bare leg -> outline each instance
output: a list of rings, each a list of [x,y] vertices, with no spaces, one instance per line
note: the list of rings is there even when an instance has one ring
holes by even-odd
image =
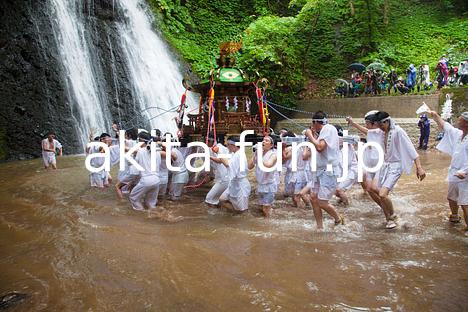
[[[372,187],[372,181],[366,180],[364,180],[361,184],[362,187],[369,195],[374,201],[377,204],[382,208],[382,204],[380,198],[378,194],[378,192],[375,192]]]
[[[311,203],[310,188],[307,186],[305,186],[297,196],[298,196],[298,202],[300,202],[302,198],[303,204],[304,205],[299,205],[298,203],[298,207],[304,209],[306,205],[311,205]]]
[[[335,207],[330,204],[328,200],[321,200],[319,199],[318,201],[321,209],[325,210],[327,213],[335,219],[335,222],[339,222],[340,221],[340,217],[336,211]]]
[[[344,190],[340,189],[337,189],[335,193],[336,196],[342,201],[345,206],[349,206],[349,199]]]
[[[302,198],[301,194],[295,194],[294,196],[296,204],[296,205],[298,208],[303,209],[305,208],[305,204],[303,200],[303,196]]]
[[[457,202],[450,199],[448,199],[449,205],[451,212],[452,215],[458,215],[459,206],[458,206]]]
[[[384,187],[380,189],[379,194],[380,199],[382,204],[382,208],[384,212],[385,216],[387,220],[390,220],[390,218],[394,213],[393,203],[392,202],[389,197],[389,190],[385,187]]]
[[[460,207],[462,207],[464,215],[465,225],[467,228],[468,231],[468,205],[463,205]]]
[[[315,194],[311,194],[310,198],[313,209],[313,211],[317,226],[317,229],[323,229],[323,218],[322,213],[318,199]]]

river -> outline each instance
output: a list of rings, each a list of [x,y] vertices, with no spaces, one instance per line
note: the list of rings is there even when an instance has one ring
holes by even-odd
[[[423,165],[428,173],[426,180],[418,182],[414,174],[401,179],[393,196],[397,212],[401,218],[399,229],[388,232],[383,227],[383,214],[356,185],[351,192],[351,207],[339,207],[348,224],[333,230],[332,220],[327,218],[325,232],[316,232],[311,210],[299,210],[289,207],[284,200],[278,200],[272,219],[265,219],[255,212],[237,216],[201,204],[208,187],[186,193],[181,203],[163,203],[176,216],[183,216],[182,220],[172,223],[147,218],[146,214],[132,211],[127,201],[117,201],[112,188],[102,191],[90,189],[82,155],[59,158],[59,170],[51,172],[42,171],[40,159],[0,164],[0,294],[16,291],[29,294],[29,298],[10,310],[19,311],[297,311],[466,311],[468,304],[468,238],[462,234],[463,224],[452,226],[447,220],[449,210],[445,198],[447,186],[444,181],[449,158],[435,152],[421,155]]]

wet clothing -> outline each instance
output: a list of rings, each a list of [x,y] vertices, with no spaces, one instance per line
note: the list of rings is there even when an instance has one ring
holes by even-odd
[[[385,187],[392,190],[403,172],[410,175],[414,160],[419,157],[410,139],[407,134],[402,128],[395,124],[393,120],[390,120],[390,129],[384,151],[385,152],[384,163],[382,167],[376,175],[378,182],[378,188]]]
[[[313,183],[308,183],[314,193],[316,193],[319,200],[330,200],[336,190],[337,182],[337,178],[341,173],[340,165],[341,155],[339,144],[339,136],[336,128],[329,124],[325,124],[321,130],[318,139],[319,141],[324,140],[328,146],[322,151],[317,153],[317,171],[314,177]],[[332,167],[332,171],[327,171],[327,166],[329,163]]]
[[[228,170],[224,164],[220,163],[219,164],[212,161],[211,165],[214,171],[215,176],[214,181],[215,183],[208,193],[205,199],[206,203],[214,205],[218,205],[220,197],[227,188],[229,183],[229,179]],[[223,154],[229,154],[229,150],[221,144],[217,143],[219,144],[216,145],[218,149],[218,153],[214,153],[210,148],[210,155],[217,157],[217,156]]]
[[[341,164],[342,170],[342,176],[344,173],[344,166],[347,166],[347,174],[346,178],[342,181],[338,183],[337,188],[340,189],[347,191],[348,190],[352,187],[357,180],[358,174],[358,170],[357,155],[355,150],[354,149],[353,145],[349,144],[348,145],[348,150],[347,148],[348,156],[348,160],[347,164]],[[343,152],[343,148],[341,151]]]
[[[54,152],[58,149],[61,149],[62,147],[61,143],[57,140],[55,139],[54,138],[52,142],[50,142],[47,137],[46,139],[42,140],[42,154],[43,162],[45,167],[49,167],[51,165],[56,165],[56,152]],[[44,149],[52,149],[55,151],[53,152],[45,151]]]
[[[238,211],[244,211],[248,209],[249,197],[251,191],[251,187],[249,182],[247,178],[248,172],[248,165],[246,157],[244,153],[237,151],[233,155],[229,162],[228,170],[229,176],[229,182],[228,187],[223,193],[220,198],[220,200],[229,200],[233,206],[234,209]],[[243,170],[241,170],[241,161],[243,164]]]
[[[125,160],[125,169],[121,171],[119,171],[118,175],[118,179],[121,183],[126,184],[130,184],[128,183],[134,184],[139,178],[140,174],[138,170],[127,160]],[[137,143],[135,140],[125,140],[125,142],[126,148],[130,149],[134,147]]]
[[[188,171],[185,166],[185,160],[181,152],[177,149],[171,149],[176,155],[176,159],[174,160],[172,165],[175,167],[180,167],[180,170],[171,172],[171,183],[169,189],[169,194],[173,200],[179,199],[182,194],[184,186],[186,185],[189,179]]]
[[[365,150],[363,154],[363,158],[364,163],[367,167],[371,168],[376,166],[378,162],[378,157],[379,155],[377,149],[373,147],[370,147]],[[379,144],[384,151],[384,144],[385,132],[378,128],[376,129],[368,129],[367,136],[367,142],[373,142]],[[366,172],[366,180],[373,180],[377,172]]]
[[[448,175],[449,189],[448,198],[455,201],[460,205],[468,205],[468,177],[461,179],[454,175],[459,171],[461,171],[468,175],[468,135],[462,138],[463,134],[462,130],[455,128],[449,123],[445,121],[444,126],[444,136],[437,146],[437,149],[452,156],[451,164],[448,170]]]
[[[141,147],[138,151],[135,157],[136,162],[145,170],[140,172],[140,180],[130,193],[129,199],[134,210],[142,211],[146,208],[151,209],[155,208],[157,204],[157,200],[159,189],[159,185],[160,179],[157,171],[151,171],[151,152],[145,147]],[[156,168],[159,168],[161,161],[161,156],[159,152],[155,152],[156,164]]]
[[[256,166],[257,192],[259,199],[259,205],[270,205],[273,203],[275,195],[278,189],[278,181],[276,177],[276,171],[266,172],[262,170],[258,164]],[[273,148],[264,154],[261,161],[265,162],[270,160],[274,156],[276,151]]]
[[[291,176],[289,182],[291,184],[288,188],[292,189],[294,194],[299,194],[303,188],[307,185],[307,175],[305,170],[306,166],[306,162],[303,158],[303,154],[305,147],[301,147],[301,148],[296,149],[296,162],[297,170],[291,172]],[[292,159],[291,161],[291,169],[292,167]]]

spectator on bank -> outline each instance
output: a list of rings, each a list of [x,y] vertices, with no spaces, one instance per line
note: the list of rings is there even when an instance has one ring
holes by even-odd
[[[400,77],[400,78],[397,82],[396,87],[401,94],[405,94],[409,92],[409,88],[406,86],[402,77]]]
[[[359,73],[356,73],[356,74],[352,81],[351,80],[352,88],[352,94],[356,97],[357,95],[358,97],[360,92],[362,81],[362,79]]]
[[[365,82],[364,81],[365,88],[364,93],[367,94],[371,94],[373,93],[372,86],[372,82],[373,76],[371,71],[369,69],[364,76]]]
[[[417,72],[415,67],[414,64],[410,64],[409,68],[407,70],[407,86],[409,90],[413,91],[414,87],[416,86]]]
[[[418,149],[427,150],[428,142],[430,135],[430,122],[426,114],[421,114],[420,117],[418,124],[420,131],[419,145]]]
[[[389,95],[390,93],[392,88],[394,89],[394,93],[398,92],[397,91],[398,77],[396,71],[393,69],[392,69],[388,79],[389,81],[388,89],[387,90]]]

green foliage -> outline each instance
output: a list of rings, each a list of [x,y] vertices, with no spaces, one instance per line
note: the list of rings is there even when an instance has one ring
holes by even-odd
[[[238,58],[239,66],[251,73],[256,72],[270,80],[272,96],[279,100],[292,103],[299,93],[311,95],[310,86],[329,82],[336,78],[348,76],[347,65],[356,61],[368,64],[374,61],[379,61],[398,71],[400,75],[404,75],[409,64],[428,63],[433,72],[438,59],[446,53],[453,64],[468,56],[468,24],[465,1],[459,0],[294,0],[290,2],[278,0],[210,0],[181,1],[177,0],[147,0],[158,18],[162,30],[167,39],[191,65],[197,74],[204,76],[214,67],[219,42],[243,40],[243,48]],[[332,90],[329,84],[324,90]]]

